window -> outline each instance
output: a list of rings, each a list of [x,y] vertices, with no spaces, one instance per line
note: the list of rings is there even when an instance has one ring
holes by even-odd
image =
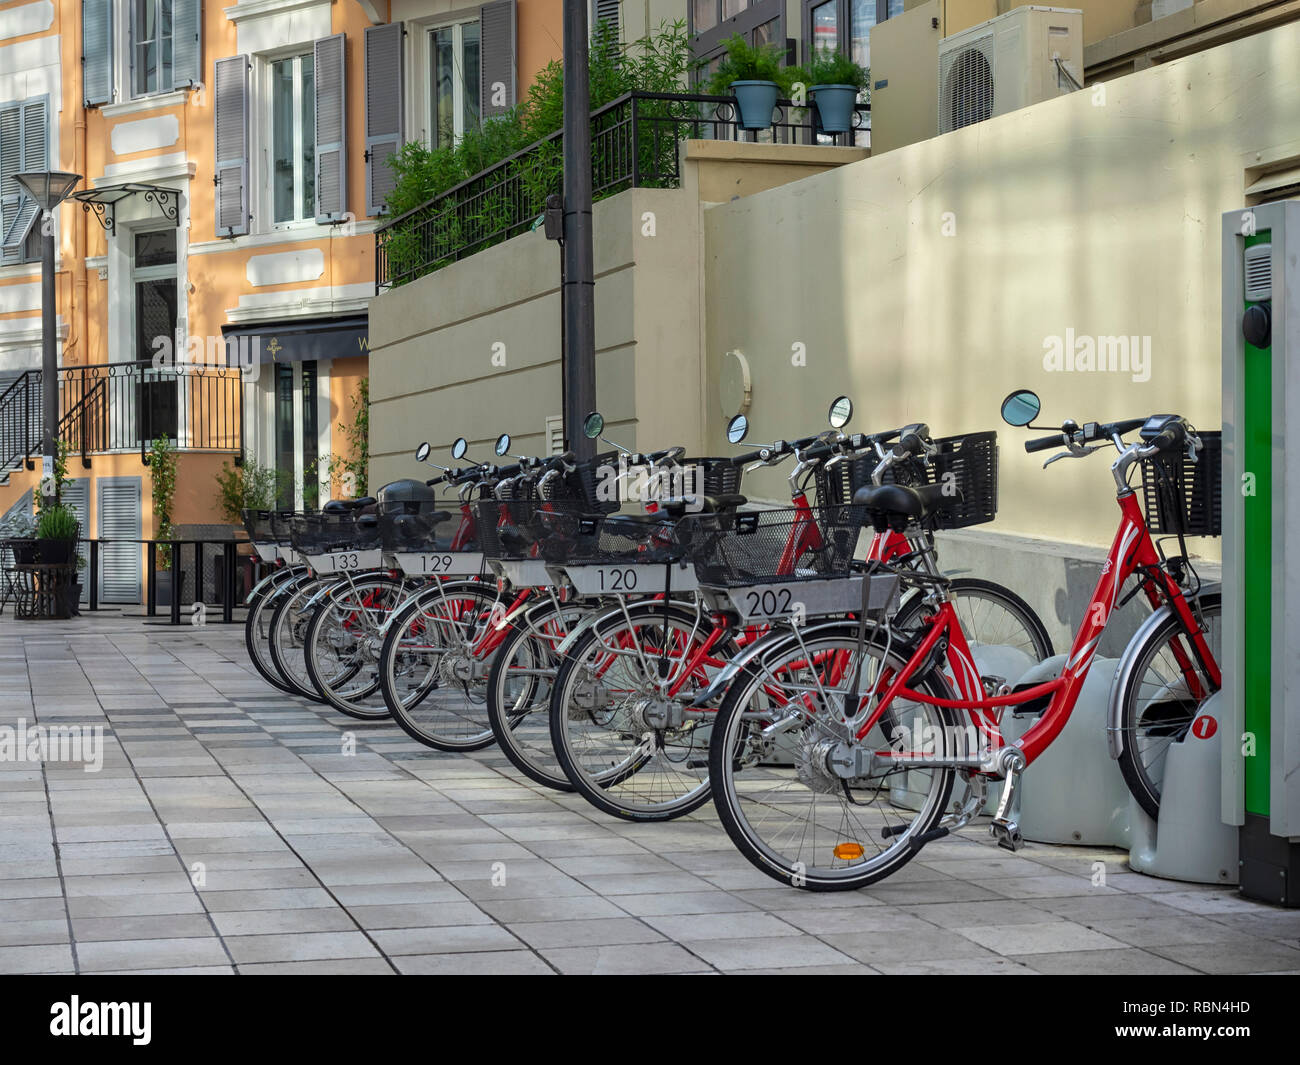
[[[173,345],[176,341],[178,285],[177,278],[177,231],[173,228],[137,233],[133,235],[132,281],[134,293],[135,358],[146,363],[152,360],[159,347],[159,339],[166,338]],[[157,375],[142,368],[139,413],[139,440],[150,441],[165,433],[175,441],[178,437],[178,408],[177,383],[169,376]]]
[[[695,75],[698,84],[707,82],[723,53],[723,41],[738,33],[749,43],[756,46],[771,45],[785,46],[783,0],[690,0],[689,8],[692,49],[696,58],[705,62]]]
[[[429,31],[429,47],[431,144],[437,147],[449,147],[457,143],[467,130],[479,128],[481,115],[480,86],[480,26],[478,21],[466,21],[434,28]]]
[[[300,362],[275,362],[272,434],[276,469],[292,475],[280,478],[277,505],[286,509],[319,506],[319,495],[317,463],[319,430],[318,407],[319,389],[317,361],[307,360]]]
[[[41,231],[38,205],[26,193],[16,179],[16,175],[25,171],[47,169],[47,98],[43,98],[0,106],[0,264],[9,265],[40,260],[41,250]]]
[[[172,0],[131,0],[130,34],[131,40],[132,96],[139,96],[172,90],[173,84],[172,61]]]
[[[811,58],[813,48],[834,48],[850,55],[853,61],[866,68],[870,68],[870,32],[880,22],[901,14],[903,10],[903,0],[804,0],[804,41],[803,56],[805,60]]]
[[[314,55],[309,53],[275,60],[270,63],[270,131],[271,153],[272,219],[276,226],[315,218],[315,106]]]

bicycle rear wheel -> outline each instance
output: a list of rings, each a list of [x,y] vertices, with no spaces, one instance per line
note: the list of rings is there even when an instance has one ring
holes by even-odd
[[[308,674],[303,649],[303,640],[314,609],[307,606],[326,583],[319,577],[309,576],[296,583],[277,602],[269,628],[269,651],[276,668],[294,694],[316,702],[326,702],[312,683]]]
[[[1032,660],[1030,664],[1040,662],[1054,654],[1052,641],[1039,616],[1020,596],[1000,584],[979,578],[955,578],[950,583],[949,592],[963,632],[969,643],[1010,647],[1025,654]],[[903,605],[895,619],[895,627],[902,629],[918,624],[926,611],[924,595],[913,596]],[[1016,678],[1006,678],[1013,683]]]
[[[270,636],[271,622],[276,608],[296,577],[287,573],[285,579],[263,590],[249,605],[245,623],[245,642],[250,661],[261,677],[278,690],[291,694],[297,693],[281,675],[272,658],[270,648]]]
[[[891,753],[918,751],[940,757],[951,753],[956,740],[954,711],[921,702],[895,700],[888,710],[895,726],[887,736],[879,723],[861,742],[848,742],[836,727],[846,702],[873,699],[883,672],[900,670],[908,660],[909,645],[888,647],[884,634],[868,631],[862,650],[860,680],[850,696],[860,658],[856,624],[832,623],[800,633],[773,634],[769,652],[755,657],[732,685],[718,710],[710,753],[710,778],[719,819],[737,847],[762,873],[789,885],[815,891],[852,890],[886,878],[909,861],[946,812],[956,771],[950,767],[892,763]],[[955,698],[944,677],[933,671],[909,683],[915,691],[941,698]],[[864,775],[846,777],[838,770],[859,746],[876,754]]]

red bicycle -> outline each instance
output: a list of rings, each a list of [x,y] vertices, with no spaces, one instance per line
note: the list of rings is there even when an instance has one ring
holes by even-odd
[[[1121,521],[1101,575],[1058,678],[1020,690],[988,689],[924,533],[945,506],[942,484],[917,487],[879,483],[883,474],[923,446],[918,437],[906,435],[877,469],[876,484],[854,494],[877,528],[905,532],[922,563],[915,571],[882,562],[868,568],[866,579],[881,585],[883,601],[898,584],[920,586],[927,604],[915,628],[885,616],[813,623],[770,636],[734,676],[715,718],[709,775],[719,817],[735,844],[758,869],[783,882],[815,891],[860,888],[892,874],[928,843],[966,825],[983,808],[988,780],[1004,781],[991,831],[1003,846],[1016,850],[1022,841],[1011,811],[1019,776],[1058,735],[1070,716],[1125,582],[1131,577],[1167,622],[1149,631],[1172,664],[1163,687],[1196,705],[1221,686],[1216,630],[1217,596],[1203,595],[1185,553],[1172,560],[1161,556],[1129,478],[1134,467],[1151,466],[1156,481],[1172,466],[1194,468],[1205,442],[1181,416],[1165,415],[1106,424],[1066,422],[1055,434],[1026,443],[1028,452],[1065,448],[1054,458],[1083,457],[1112,444],[1120,454],[1113,466]],[[998,724],[1006,708],[1043,709],[1038,720],[1015,743],[1004,743]],[[1003,404],[1003,417],[1012,425],[1027,426],[1040,410],[1034,393],[1017,392]],[[1145,700],[1138,694],[1133,722],[1163,700]],[[1168,717],[1157,714],[1162,728],[1175,728]],[[1141,440],[1130,444],[1122,438],[1136,430]],[[1214,481],[1200,478],[1207,499]],[[959,780],[964,791],[954,803],[953,788]],[[1186,507],[1183,495],[1163,493]],[[1152,658],[1153,644],[1137,657]]]

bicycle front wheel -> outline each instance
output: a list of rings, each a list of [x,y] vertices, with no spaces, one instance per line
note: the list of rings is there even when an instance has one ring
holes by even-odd
[[[1134,664],[1128,674],[1121,697],[1120,729],[1124,748],[1117,761],[1129,789],[1149,816],[1158,818],[1166,758],[1171,744],[1183,740],[1202,703],[1215,691],[1179,617],[1172,612],[1133,650]],[[1192,606],[1194,615],[1198,609],[1205,626],[1205,641],[1217,664],[1222,662],[1221,597],[1218,592],[1202,594]]]
[[[1020,596],[1000,584],[979,578],[954,578],[949,585],[949,594],[963,633],[972,646],[980,644],[1011,647],[1029,657],[1031,665],[1054,655],[1052,641],[1039,616]],[[895,629],[909,628],[918,623],[926,609],[923,595],[912,596],[903,606],[894,620]],[[1006,678],[1013,683],[1017,678]]]
[[[846,703],[869,709],[886,686],[881,679],[904,668],[909,647],[888,647],[882,634],[869,632],[860,648],[855,624],[822,625],[806,632],[773,634],[771,651],[756,657],[730,688],[717,713],[710,754],[710,773],[715,804],[722,824],[741,853],[764,874],[791,886],[817,891],[852,890],[879,881],[906,865],[945,813],[956,772],[953,768],[895,761],[900,754],[943,757],[953,752],[957,738],[954,711],[922,702],[895,700],[888,709],[888,729],[877,723],[862,741],[850,741],[838,726]],[[918,693],[952,700],[951,688],[937,670],[909,682]],[[861,775],[846,775],[845,765],[861,769]]]

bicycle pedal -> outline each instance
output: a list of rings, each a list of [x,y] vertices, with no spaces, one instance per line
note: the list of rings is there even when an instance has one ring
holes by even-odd
[[[999,847],[1015,852],[1023,848],[1024,842],[1018,823],[1014,821],[995,821],[990,826],[990,835],[997,840]]]

